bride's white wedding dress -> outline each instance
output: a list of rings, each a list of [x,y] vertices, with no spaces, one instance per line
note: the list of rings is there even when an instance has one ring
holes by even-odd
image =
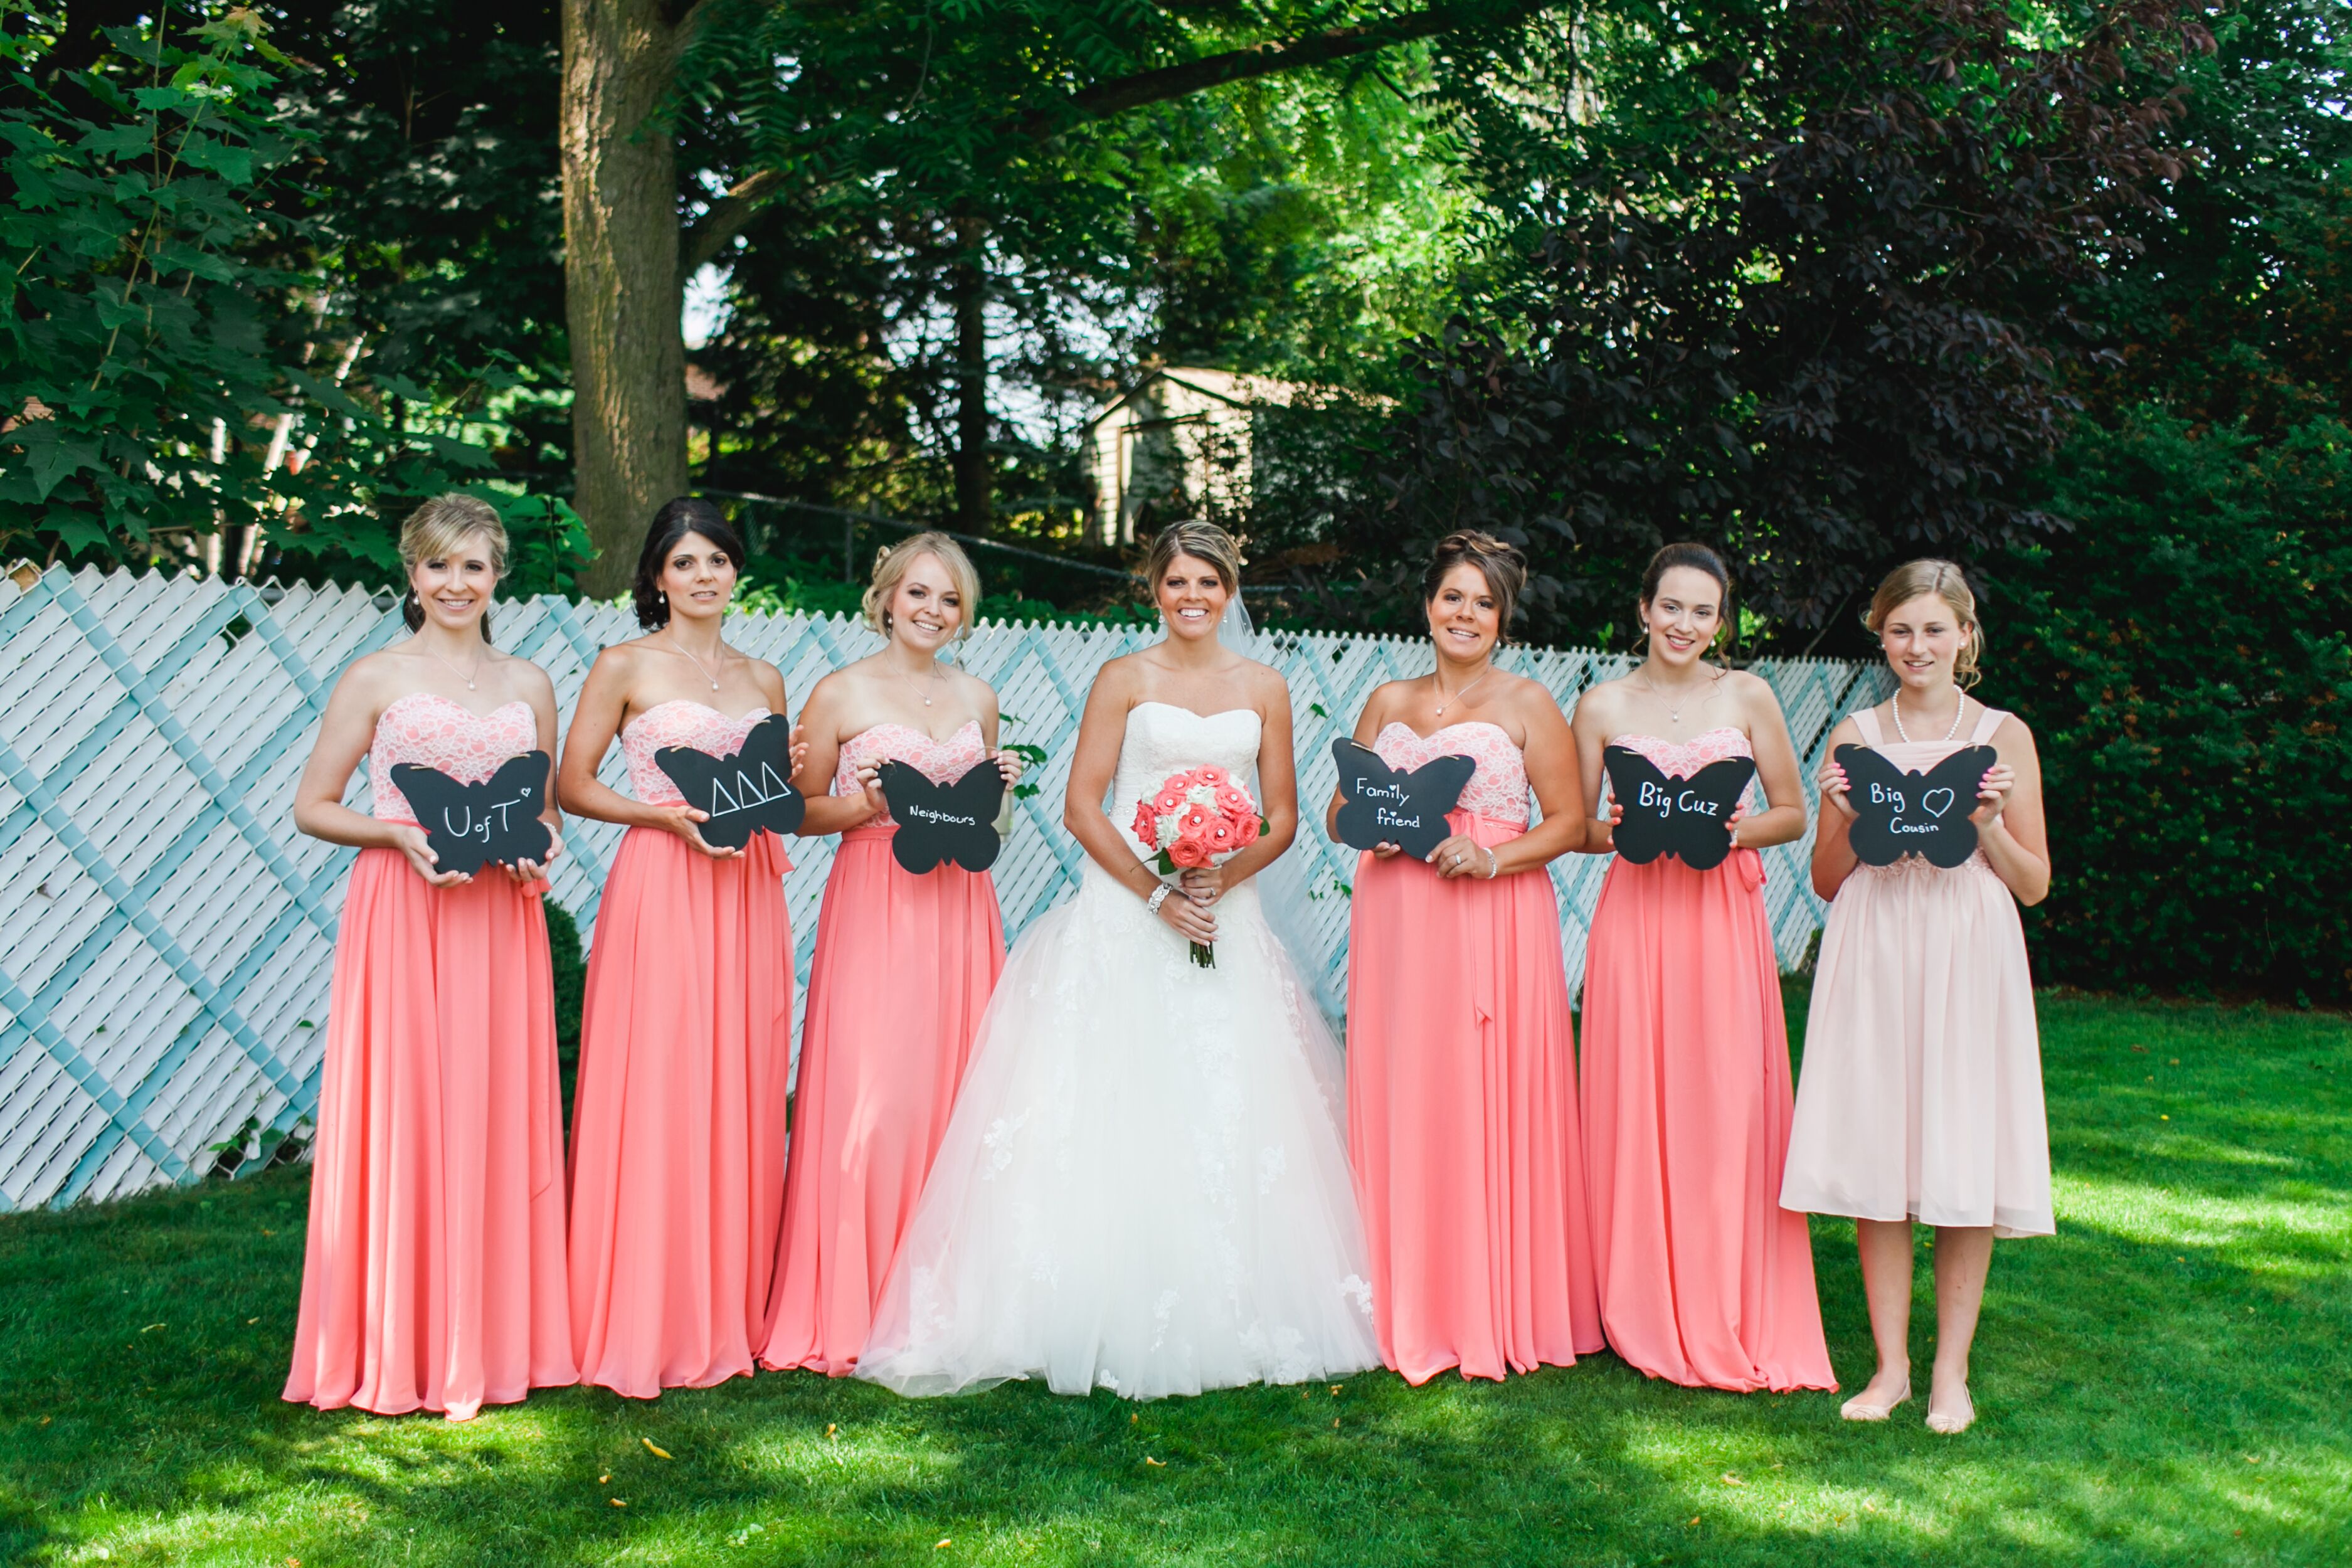
[[[995,992],[939,1155],[887,1279],[856,1374],[911,1394],[939,1394],[1037,1376],[1061,1394],[1103,1388],[1141,1399],[1258,1382],[1290,1383],[1344,1375],[1379,1364],[1361,1236],[1346,1154],[1340,1051],[1263,916],[1254,878],[1219,900],[1214,969],[1194,966],[1185,941],[1090,860],[1076,895],[1037,921],[1015,945]],[[1210,763],[1253,781],[1261,721],[1247,709],[1204,715],[1149,701],[1129,711],[1109,819],[1122,826],[1171,773]]]

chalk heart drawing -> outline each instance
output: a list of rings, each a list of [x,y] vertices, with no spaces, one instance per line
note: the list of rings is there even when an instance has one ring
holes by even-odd
[[[1922,796],[1921,806],[1932,816],[1939,818],[1954,805],[1955,792],[1948,788],[1938,788],[1928,791]]]

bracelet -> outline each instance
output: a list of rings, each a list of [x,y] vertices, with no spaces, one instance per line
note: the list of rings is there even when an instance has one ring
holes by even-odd
[[[1148,915],[1156,915],[1158,910],[1170,895],[1172,889],[1167,883],[1160,883],[1146,900],[1145,908]]]
[[[1481,847],[1486,855],[1489,865],[1489,880],[1496,879],[1498,876],[1498,863],[1494,849],[1490,847]]]

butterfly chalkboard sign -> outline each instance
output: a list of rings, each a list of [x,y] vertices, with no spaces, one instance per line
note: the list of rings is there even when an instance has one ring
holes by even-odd
[[[1938,868],[1954,868],[1967,861],[1978,847],[1979,832],[1971,818],[1983,774],[1999,762],[1998,752],[1991,746],[1965,746],[1923,773],[1903,770],[1877,750],[1855,744],[1840,745],[1833,755],[1848,780],[1847,802],[1857,816],[1848,830],[1849,843],[1862,864],[1888,866],[1908,854],[1919,854]]]
[[[389,770],[391,783],[407,801],[419,825],[425,829],[437,871],[473,874],[492,864],[543,863],[552,845],[551,833],[543,819],[551,763],[548,753],[535,750],[504,762],[486,782],[465,784],[438,770],[414,763],[395,763]]]
[[[1730,818],[1757,770],[1752,757],[1733,757],[1712,762],[1685,778],[1665,774],[1648,757],[1632,748],[1612,745],[1604,749],[1603,761],[1614,800],[1624,808],[1612,834],[1615,851],[1625,861],[1643,865],[1670,854],[1693,869],[1706,870],[1720,865],[1730,853]]]
[[[677,786],[687,804],[709,814],[697,828],[705,842],[716,847],[741,849],[755,833],[763,830],[782,836],[798,828],[805,814],[805,798],[791,785],[790,723],[782,714],[767,717],[751,728],[740,751],[721,757],[688,747],[665,747],[656,752],[655,762]]]
[[[1331,743],[1343,802],[1336,820],[1340,842],[1366,851],[1390,842],[1415,858],[1424,858],[1452,833],[1446,819],[1475,771],[1475,760],[1461,754],[1442,755],[1411,771],[1396,770],[1370,748],[1345,737]]]
[[[950,784],[935,784],[917,768],[895,759],[882,763],[877,777],[898,826],[891,841],[894,858],[908,872],[921,876],[950,861],[973,873],[989,869],[1003,844],[993,825],[1003,801],[1004,783],[996,760],[983,761]]]

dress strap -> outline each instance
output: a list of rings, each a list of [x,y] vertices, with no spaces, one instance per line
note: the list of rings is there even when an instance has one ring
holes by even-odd
[[[1884,744],[1882,730],[1874,706],[1858,710],[1853,715],[1864,744],[1873,749],[1880,749]]]
[[[2010,715],[2004,710],[1997,710],[1986,705],[1970,738],[1969,745],[1989,745],[2000,726]]]

